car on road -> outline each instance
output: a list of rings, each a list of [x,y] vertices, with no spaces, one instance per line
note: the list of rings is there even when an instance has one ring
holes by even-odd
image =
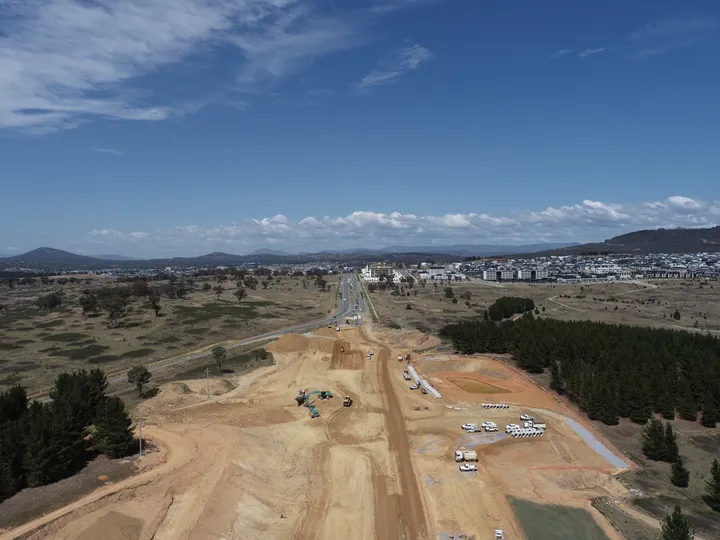
[[[420,387],[419,384],[416,383],[410,386],[411,391],[412,390],[416,390]]]
[[[465,463],[459,466],[459,470],[462,472],[477,472],[477,465]]]
[[[495,540],[504,540],[504,534],[503,530],[499,529],[497,529],[495,530],[495,534],[494,536]]]
[[[524,414],[520,416],[520,420],[525,421],[532,421],[533,419],[533,417],[527,414]]]
[[[461,426],[463,430],[477,429],[477,424],[471,423],[466,423]]]

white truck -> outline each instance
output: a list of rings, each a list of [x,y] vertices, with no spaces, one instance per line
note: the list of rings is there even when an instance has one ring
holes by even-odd
[[[494,539],[497,540],[503,540],[505,539],[503,530],[499,529],[497,529],[495,530]]]
[[[462,472],[477,472],[477,466],[473,464],[463,463],[463,464],[459,466],[459,470]]]
[[[543,430],[546,429],[546,423],[542,422],[534,422],[532,427]]]
[[[455,450],[455,461],[460,462],[467,461],[465,462],[474,461],[478,461],[477,451],[459,450]]]
[[[461,426],[463,430],[467,431],[472,430],[477,430],[477,424],[473,423],[466,423]]]
[[[403,360],[403,356],[401,354],[397,355],[397,357],[398,361],[402,361]]]
[[[404,380],[410,380],[411,378],[408,370],[403,370],[403,372],[402,372]]]
[[[520,416],[520,420],[525,421],[533,421],[534,419],[533,417],[527,414],[524,414]]]

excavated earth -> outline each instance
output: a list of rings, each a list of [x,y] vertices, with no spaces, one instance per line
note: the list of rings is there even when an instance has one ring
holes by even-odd
[[[196,382],[167,384],[157,397],[142,404],[136,412],[145,422],[144,434],[158,449],[139,459],[140,472],[131,478],[103,487],[77,501],[0,536],[0,540],[15,538],[173,540],[177,539],[426,540],[461,534],[490,539],[495,528],[503,528],[508,539],[525,538],[506,497],[586,508],[611,540],[621,538],[587,503],[590,496],[624,494],[624,488],[614,479],[615,469],[564,422],[544,411],[583,421],[550,394],[534,386],[524,375],[491,358],[419,353],[435,344],[423,336],[352,327],[339,332],[325,328],[313,334],[284,336],[269,346],[277,363],[227,381],[213,381],[210,399],[203,396],[204,386]],[[494,419],[500,427],[514,421],[525,411],[540,417],[549,424],[546,437],[514,440],[503,433],[464,434],[460,424]],[[409,389],[396,355],[410,352],[417,371],[442,394],[441,400]],[[334,398],[314,401],[321,417],[314,419],[294,399],[300,389],[332,391]],[[477,449],[479,473],[461,473],[453,459],[455,448]],[[482,402],[510,403],[510,409],[484,409]],[[341,405],[344,395],[354,399],[351,408]]]

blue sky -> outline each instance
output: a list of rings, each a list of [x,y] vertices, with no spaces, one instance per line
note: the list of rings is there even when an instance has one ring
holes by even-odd
[[[136,256],[192,255],[216,251],[243,253],[265,247],[293,251],[360,246],[601,240],[625,231],[662,226],[705,226],[720,223],[720,2],[607,0],[600,2],[515,0],[0,0],[0,253],[13,254],[45,245],[87,254],[118,253]]]

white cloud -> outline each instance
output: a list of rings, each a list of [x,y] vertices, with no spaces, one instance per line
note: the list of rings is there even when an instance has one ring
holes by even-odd
[[[607,50],[607,48],[605,47],[601,47],[597,48],[587,48],[583,50],[578,53],[578,57],[582,58],[586,58],[586,57],[595,55]]]
[[[392,83],[396,81],[398,77],[409,71],[416,69],[422,63],[432,58],[433,53],[427,49],[419,45],[415,45],[407,46],[394,52],[381,60],[377,67],[360,80],[356,85],[356,91],[361,92],[366,91],[373,87]]]
[[[635,61],[644,60],[676,50],[692,46],[704,41],[713,35],[720,27],[716,20],[705,18],[686,18],[672,17],[645,25],[635,29],[630,34],[614,43],[612,47],[585,48],[575,53],[570,49],[562,49],[552,54],[550,58],[555,59],[572,54],[578,58],[586,58],[603,52],[620,54],[626,59]]]
[[[573,53],[573,49],[560,49],[555,52],[551,55],[550,56],[551,59],[555,59],[563,57]]]
[[[89,150],[93,152],[100,153],[115,155],[123,155],[124,151],[116,149],[108,148],[90,148]]]
[[[585,200],[578,204],[548,207],[543,210],[496,215],[479,212],[421,216],[409,213],[393,212],[388,214],[369,211],[356,211],[344,216],[308,216],[296,221],[280,214],[271,217],[238,221],[229,224],[206,227],[197,225],[174,226],[149,232],[124,233],[113,229],[98,229],[90,232],[84,240],[91,243],[103,242],[121,253],[126,246],[132,245],[132,252],[148,256],[197,254],[220,250],[242,253],[270,244],[289,251],[375,247],[390,245],[405,245],[463,243],[514,244],[557,241],[598,241],[633,230],[663,227],[690,227],[713,226],[720,222],[720,201],[704,201],[677,195],[664,200],[629,204]]]
[[[247,106],[236,92],[262,90],[278,80],[307,67],[314,59],[362,42],[358,34],[385,11],[370,9],[386,7],[396,9],[416,3],[385,0],[357,8],[306,0],[22,0],[0,0],[3,25],[0,35],[0,128],[14,128],[40,133],[74,127],[95,117],[157,122],[172,115],[196,110],[211,101]],[[187,99],[179,106],[172,95],[152,95],[151,88],[142,87],[142,77],[197,55],[212,55],[221,49],[236,53],[237,61],[224,61],[222,68],[236,73],[235,82],[226,88],[207,90],[208,95]]]

